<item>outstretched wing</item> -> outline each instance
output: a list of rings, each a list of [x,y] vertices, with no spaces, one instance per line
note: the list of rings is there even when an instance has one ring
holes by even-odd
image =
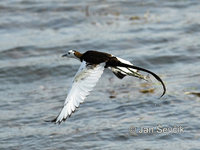
[[[112,67],[111,69],[114,74],[119,78],[121,79],[125,77],[126,75],[131,76],[138,77],[138,78],[146,80],[146,77],[139,73],[138,74],[138,70],[136,69],[135,69],[128,67],[123,67],[115,66],[117,67]],[[122,63],[130,65],[134,65],[132,63],[128,61],[118,57],[115,57]]]
[[[79,104],[84,102],[84,100],[89,94],[91,90],[92,92],[93,87],[95,86],[102,74],[104,69],[105,63],[104,63],[97,65],[93,65],[87,64],[84,60],[75,76],[73,81],[72,86],[65,101],[64,105],[60,113],[52,122],[59,123],[60,123],[65,120],[74,112],[77,107],[79,107]]]

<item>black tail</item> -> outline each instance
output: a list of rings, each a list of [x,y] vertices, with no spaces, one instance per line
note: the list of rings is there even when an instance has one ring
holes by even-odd
[[[108,68],[108,66],[112,66],[113,68],[113,65],[121,67],[126,67],[130,68],[135,69],[149,73],[152,75],[162,84],[163,88],[163,92],[161,96],[159,97],[162,97],[166,92],[166,88],[164,83],[160,77],[156,74],[146,69],[132,65],[130,65],[122,63],[119,61],[116,63],[116,60],[114,64],[113,60],[112,62],[108,62],[106,65]]]

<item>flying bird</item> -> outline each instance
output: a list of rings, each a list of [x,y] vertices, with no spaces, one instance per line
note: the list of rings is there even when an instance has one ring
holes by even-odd
[[[80,67],[73,80],[71,88],[69,91],[68,95],[64,103],[64,105],[59,114],[56,118],[51,121],[51,122],[60,123],[70,117],[77,107],[79,107],[80,103],[83,103],[85,98],[87,97],[94,87],[103,73],[104,69],[107,68],[111,70],[119,79],[123,79],[126,76],[132,76],[147,80],[144,76],[137,72],[140,71],[146,72],[152,75],[162,84],[163,88],[163,92],[161,96],[161,97],[165,94],[166,90],[166,88],[163,82],[159,76],[152,72],[146,69],[135,66],[130,62],[121,58],[115,56],[104,52],[93,51],[91,50],[87,51],[83,54],[75,50],[69,50],[66,54],[62,55],[62,57],[66,57],[78,59],[81,63]]]

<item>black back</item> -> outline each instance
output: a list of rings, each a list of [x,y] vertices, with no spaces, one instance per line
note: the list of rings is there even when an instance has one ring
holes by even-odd
[[[81,57],[81,61],[83,61],[83,60],[89,63],[94,64],[99,64],[103,62],[107,62],[112,56],[112,55],[107,53],[95,51],[90,50],[90,51],[85,52]]]

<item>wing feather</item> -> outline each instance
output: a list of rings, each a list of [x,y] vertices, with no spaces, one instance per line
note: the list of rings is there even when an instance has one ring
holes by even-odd
[[[111,67],[112,72],[119,78],[121,79],[128,75],[128,76],[132,76],[137,77],[141,79],[147,80],[146,77],[139,73],[137,69],[129,68],[131,67],[121,67],[117,66],[115,67]],[[133,66],[131,65],[134,65],[130,62],[121,58],[117,57],[116,57],[120,62],[125,64]]]
[[[122,70],[122,71],[124,71],[124,72],[121,72],[123,74],[125,71],[126,73],[132,73],[131,71],[133,71],[133,72],[137,72],[137,70],[135,69],[130,68],[129,69],[124,67],[116,67]],[[129,65],[134,65],[132,63],[128,61],[118,57],[117,58],[121,62]],[[130,70],[132,70],[130,71]]]
[[[83,60],[80,67],[73,80],[72,86],[65,101],[64,105],[59,115],[53,120],[51,121],[58,123],[60,123],[65,120],[74,112],[77,107],[79,107],[80,103],[83,103],[85,98],[87,97],[94,87],[98,81],[102,74],[104,69],[105,64],[104,63],[97,65],[89,65],[84,61]]]

